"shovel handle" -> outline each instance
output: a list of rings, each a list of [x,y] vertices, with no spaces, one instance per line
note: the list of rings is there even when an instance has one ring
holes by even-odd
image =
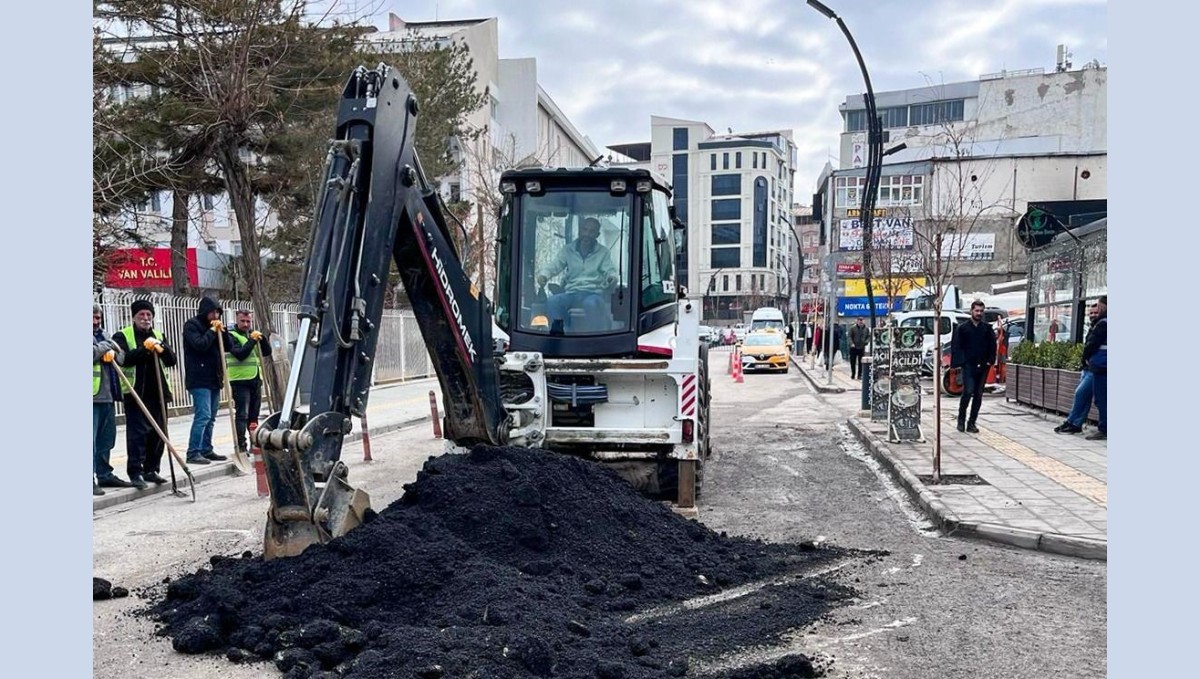
[[[192,477],[185,461],[179,454],[172,444],[167,436],[160,427],[141,398],[134,389],[122,370],[118,369],[116,371],[124,386],[128,389],[128,393],[133,396],[136,403],[151,425],[154,430],[163,441],[169,452],[182,467],[183,471],[190,477]]]

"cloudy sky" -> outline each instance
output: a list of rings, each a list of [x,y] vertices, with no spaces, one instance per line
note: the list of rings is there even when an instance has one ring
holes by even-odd
[[[386,31],[389,10],[408,21],[498,17],[501,58],[536,57],[539,82],[578,128],[603,150],[608,144],[648,141],[651,114],[705,121],[717,132],[792,129],[798,149],[797,195],[806,195],[837,144],[843,123],[836,107],[849,96],[860,96],[864,89],[861,72],[838,25],[797,0],[341,0],[344,8],[370,14],[375,25]],[[1107,65],[1107,8],[1104,0],[824,0],[844,20],[862,51],[876,92],[976,79],[980,74],[1041,67],[1053,71],[1058,43],[1067,44],[1076,69],[1094,58]]]

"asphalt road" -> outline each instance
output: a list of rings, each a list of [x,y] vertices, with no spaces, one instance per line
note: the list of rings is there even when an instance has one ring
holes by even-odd
[[[799,629],[776,645],[752,649],[694,667],[710,676],[763,659],[798,651],[832,660],[830,677],[1097,677],[1106,674],[1106,564],[937,536],[851,439],[841,413],[813,392],[797,374],[746,375],[744,384],[734,384],[724,373],[726,355],[714,354],[714,453],[707,469],[699,519],[714,529],[778,540],[818,540],[851,547],[890,551],[882,559],[847,559],[830,574],[862,595],[810,629]],[[144,591],[162,590],[162,579],[197,569],[211,555],[261,551],[261,533],[267,500],[255,496],[253,477],[230,478],[201,483],[196,504],[164,494],[96,513],[93,523],[94,574],[134,590],[133,597],[94,603],[93,676],[100,678],[153,676],[157,678],[263,677],[264,666],[238,666],[221,659],[177,655],[147,620],[130,613],[145,606]],[[346,447],[352,482],[369,491],[376,509],[396,499],[427,457],[441,453],[441,444],[424,424],[372,438],[373,464],[363,463],[355,443]]]

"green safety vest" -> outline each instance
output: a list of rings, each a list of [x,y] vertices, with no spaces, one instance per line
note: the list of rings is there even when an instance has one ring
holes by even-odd
[[[259,365],[258,352],[253,352],[244,360],[238,360],[228,350],[225,359],[229,381],[240,381],[253,380],[259,376]],[[237,343],[239,347],[244,346],[250,339],[234,330],[230,330],[229,333]]]
[[[120,331],[125,337],[127,348],[131,350],[136,349],[137,347],[133,326],[127,326]],[[136,376],[136,366],[122,366],[121,369],[127,378],[129,385],[134,385]],[[164,337],[161,331],[156,328],[152,328],[152,333],[156,339],[162,341]],[[121,392],[123,395],[129,393],[130,389],[126,386],[126,382],[122,382],[121,387]],[[163,382],[166,382],[167,378],[165,369],[160,362],[158,362],[162,371]],[[97,366],[97,376],[99,366]]]
[[[93,390],[92,395],[96,396],[99,390],[101,381],[101,375],[102,365],[98,363],[93,365]]]

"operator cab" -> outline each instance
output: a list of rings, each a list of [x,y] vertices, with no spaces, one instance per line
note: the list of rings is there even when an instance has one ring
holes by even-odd
[[[602,168],[566,169],[539,169],[510,170],[501,175],[500,185],[504,198],[500,211],[497,260],[496,323],[509,337],[509,351],[537,351],[548,357],[632,357],[639,353],[639,337],[677,321],[676,247],[669,204],[670,192],[662,179],[645,170]]]

